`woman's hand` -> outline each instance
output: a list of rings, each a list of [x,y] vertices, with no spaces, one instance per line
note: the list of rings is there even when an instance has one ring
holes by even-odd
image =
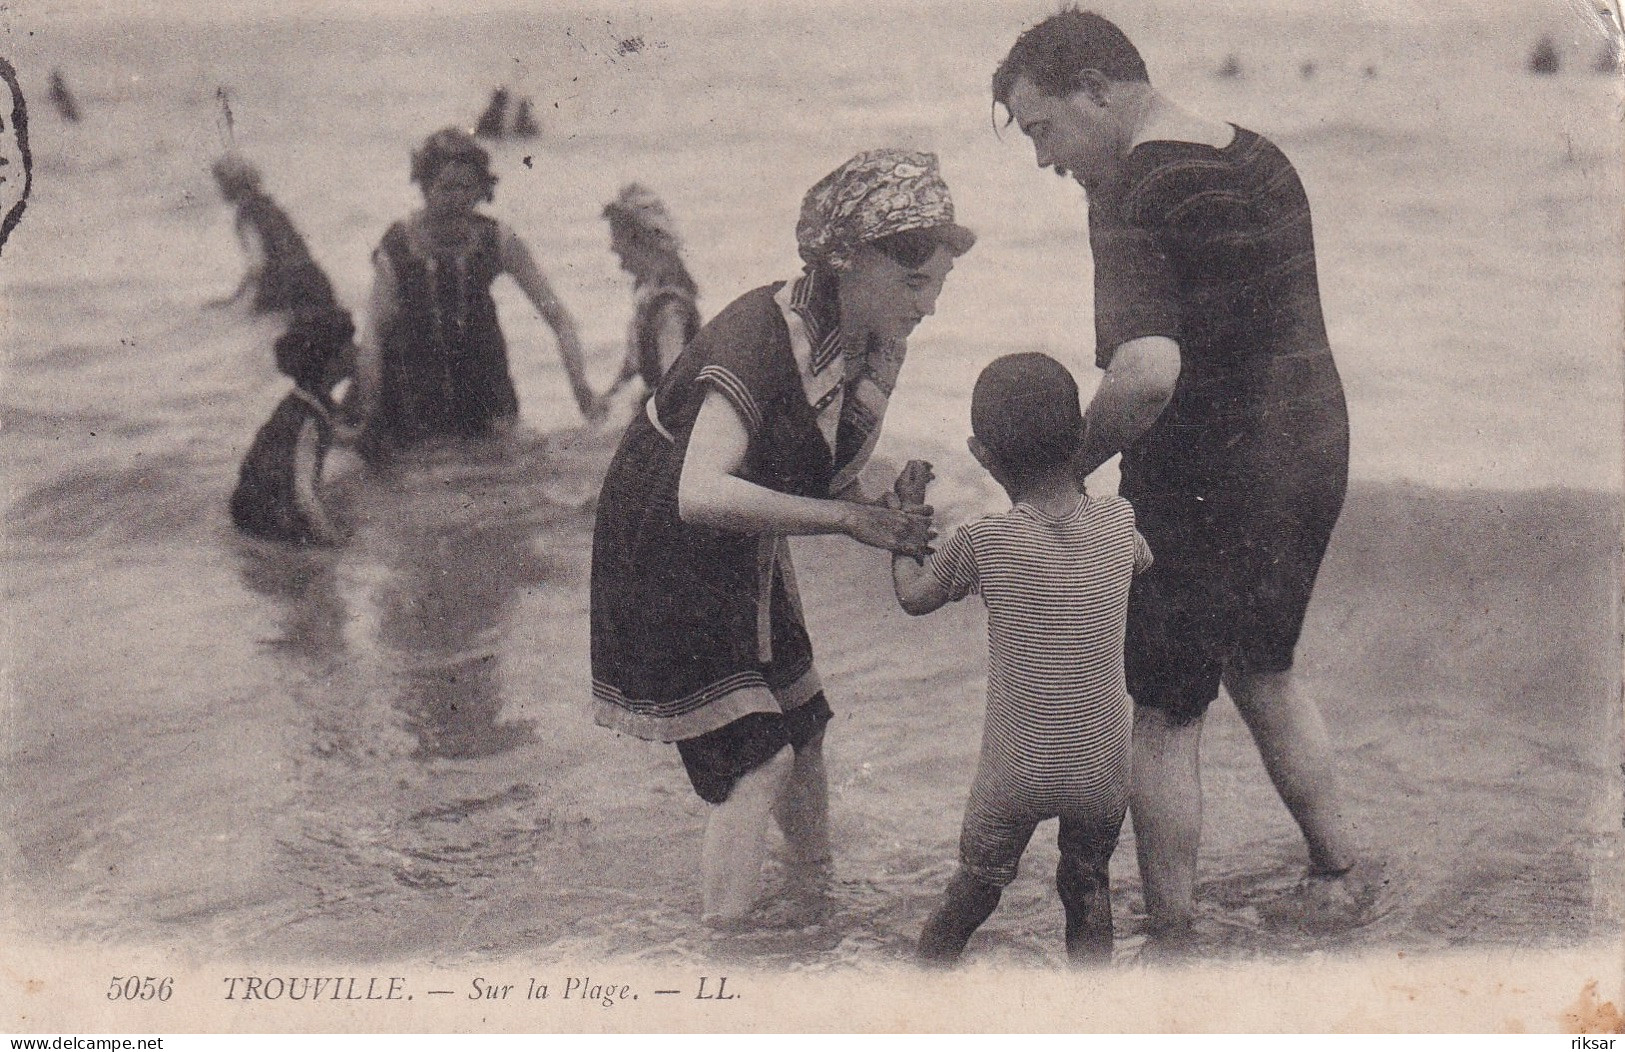
[[[738,477],[749,451],[749,436],[741,414],[719,390],[708,391],[692,428],[678,489],[678,512],[684,523],[742,533],[797,535],[845,534],[867,545],[910,555],[929,554],[931,509],[920,505],[902,507],[895,494],[887,494],[883,503],[861,503],[853,500],[811,498],[779,492]]]
[[[936,534],[931,528],[932,509],[918,504],[898,508],[896,495],[888,494],[884,504],[864,504],[844,502],[840,531],[863,544],[897,553],[920,557],[930,554],[929,544]]]

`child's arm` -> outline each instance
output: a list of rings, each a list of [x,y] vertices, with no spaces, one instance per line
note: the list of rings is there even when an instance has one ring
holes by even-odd
[[[321,452],[315,426],[307,421],[297,436],[294,451],[294,502],[308,524],[317,543],[332,546],[344,544],[345,534],[329,517],[317,491],[321,470]]]
[[[923,559],[914,556],[894,554],[892,562],[892,575],[896,597],[904,610],[911,615],[918,616],[933,612],[955,598],[926,566]],[[887,504],[915,507],[924,506],[927,487],[933,478],[931,464],[922,460],[910,460],[895,481],[892,494],[887,495]]]
[[[1136,529],[1134,534],[1135,540],[1135,554],[1133,572],[1139,574],[1150,568],[1154,562],[1154,554],[1142,534]]]
[[[908,555],[894,554],[892,558],[892,577],[896,596],[903,610],[913,616],[928,614],[940,608],[953,598],[948,589],[942,585],[925,565]]]

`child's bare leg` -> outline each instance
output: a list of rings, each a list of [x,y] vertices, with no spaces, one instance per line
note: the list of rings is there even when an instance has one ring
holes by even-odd
[[[774,804],[774,815],[785,836],[791,862],[800,865],[814,865],[828,861],[832,857],[828,829],[828,796],[827,775],[822,750],[823,730],[821,727],[808,742],[794,751],[793,763]]]
[[[1063,852],[1057,870],[1056,885],[1065,913],[1065,943],[1069,959],[1074,963],[1110,963],[1114,938],[1107,859]]]
[[[703,922],[713,927],[732,927],[744,920],[760,894],[762,864],[767,854],[766,839],[769,816],[793,764],[787,745],[763,765],[740,777],[726,801],[714,807],[707,823],[702,852]]]
[[[950,882],[942,904],[927,923],[919,941],[917,955],[921,961],[946,963],[958,960],[970,937],[995,909],[1002,895],[1002,888],[980,880],[961,867]]]

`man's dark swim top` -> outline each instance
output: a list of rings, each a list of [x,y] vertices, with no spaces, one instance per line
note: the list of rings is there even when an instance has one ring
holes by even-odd
[[[1222,148],[1182,142],[1148,141],[1133,149],[1117,182],[1090,195],[1090,231],[1094,257],[1097,364],[1104,369],[1121,344],[1140,337],[1165,336],[1180,344],[1182,368],[1172,401],[1153,426],[1125,454],[1125,470],[1163,486],[1278,476],[1308,467],[1299,460],[1346,457],[1346,412],[1321,313],[1309,203],[1290,161],[1267,139],[1239,127],[1231,144]]]

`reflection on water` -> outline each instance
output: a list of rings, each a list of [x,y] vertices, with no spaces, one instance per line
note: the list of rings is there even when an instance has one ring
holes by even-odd
[[[259,640],[262,645],[316,673],[327,669],[345,652],[345,627],[348,619],[347,606],[339,591],[334,555],[330,552],[306,550],[242,538],[238,554],[240,579],[250,591],[274,601],[279,634]]]
[[[513,525],[442,529],[431,524],[408,531],[376,594],[381,651],[388,656],[391,702],[419,743],[416,756],[463,759],[497,754],[534,739],[531,721],[501,721],[504,696],[503,648],[520,587],[537,576],[524,529]]]
[[[468,938],[485,942],[484,915],[500,930],[504,910],[488,909],[491,897],[535,866],[553,840],[574,830],[537,784],[550,773],[534,713],[535,677],[526,666],[532,649],[515,627],[536,621],[535,604],[553,602],[563,570],[541,553],[557,527],[572,537],[582,532],[585,508],[551,499],[552,481],[571,455],[555,455],[545,440],[521,434],[496,442],[426,449],[381,471],[340,471],[332,495],[356,527],[352,544],[329,554],[247,547],[240,561],[240,578],[253,594],[272,600],[274,632],[261,648],[293,703],[296,725],[278,728],[285,748],[273,766],[285,772],[296,802],[277,821],[273,864],[283,919],[269,926],[279,943],[327,954],[337,924],[355,954],[388,956],[404,940],[421,940],[451,909],[466,917]]]
[[[212,954],[383,960],[426,954],[465,959],[514,954],[815,967],[904,961],[955,864],[959,814],[981,736],[984,626],[973,604],[912,620],[896,609],[881,559],[835,538],[803,547],[809,622],[838,715],[828,741],[836,865],[809,893],[780,859],[771,864],[772,928],[718,940],[697,925],[699,844],[706,816],[669,747],[617,737],[592,726],[586,705],[588,508],[546,496],[595,475],[605,450],[535,444],[504,459],[453,459],[337,478],[357,539],[336,553],[247,546],[100,553],[86,572],[63,574],[57,606],[37,600],[24,634],[16,729],[0,788],[13,805],[18,885],[44,901],[42,928],[115,941],[167,940]],[[1199,893],[1201,955],[1226,958],[1399,946],[1408,952],[1478,945],[1560,945],[1614,930],[1619,914],[1617,708],[1608,704],[1617,661],[1606,626],[1619,517],[1611,496],[1556,493],[1467,496],[1357,485],[1323,577],[1300,657],[1305,686],[1324,704],[1346,759],[1350,807],[1389,868],[1371,925],[1345,933],[1312,932],[1296,895],[1303,849],[1232,706],[1219,704],[1203,737],[1208,802]],[[1047,967],[1061,960],[1053,835],[1046,829],[972,949],[972,960]],[[184,619],[192,647],[182,655],[138,640],[103,659],[76,653],[58,626],[86,622],[99,638]],[[1138,955],[1143,915],[1130,826],[1113,864],[1120,961]]]

